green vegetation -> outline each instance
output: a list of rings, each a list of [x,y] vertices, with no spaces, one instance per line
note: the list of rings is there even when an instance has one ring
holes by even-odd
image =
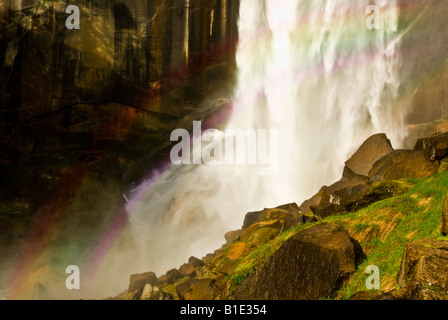
[[[353,293],[366,290],[365,285],[366,276],[365,271],[368,265],[377,265],[381,271],[381,285],[382,291],[388,291],[398,287],[396,278],[403,255],[405,244],[416,240],[428,238],[448,239],[440,236],[440,217],[442,210],[444,198],[448,192],[448,173],[441,173],[427,179],[417,180],[406,180],[407,183],[415,184],[407,192],[399,196],[376,203],[369,207],[346,216],[332,217],[325,221],[332,220],[342,222],[344,227],[349,231],[352,236],[358,240],[366,251],[367,258],[359,267],[355,273],[338,294],[338,299],[348,299]],[[368,225],[377,227],[377,232],[373,231],[369,234],[364,231],[369,228]]]
[[[440,220],[444,199],[448,191],[448,171],[426,179],[408,179],[401,181],[389,181],[376,184],[371,188],[371,192],[390,190],[397,196],[377,202],[359,211],[337,216],[332,216],[315,223],[297,226],[284,232],[273,240],[250,252],[247,256],[243,257],[234,271],[226,278],[231,284],[231,288],[242,283],[245,278],[256,271],[257,266],[261,266],[284,242],[301,230],[311,227],[319,223],[329,222],[339,224],[349,232],[352,237],[359,241],[367,256],[344,286],[337,292],[335,299],[346,300],[353,294],[360,291],[366,291],[365,282],[367,278],[365,271],[369,265],[375,265],[379,267],[381,272],[381,291],[386,292],[398,287],[397,277],[404,251],[405,244],[419,239],[432,238],[448,240],[448,237],[440,236]]]
[[[317,223],[307,224],[297,226],[289,230],[285,231],[273,240],[250,252],[249,254],[242,258],[235,270],[231,274],[227,276],[227,280],[231,281],[231,286],[238,285],[242,283],[244,279],[256,271],[257,266],[262,266],[267,259],[277,250],[281,247],[281,245],[291,237],[301,230],[311,227]]]
[[[177,281],[173,284],[168,284],[163,286],[162,289],[164,292],[169,294],[176,298],[178,297],[176,289],[176,287],[186,282],[191,279],[187,276]]]

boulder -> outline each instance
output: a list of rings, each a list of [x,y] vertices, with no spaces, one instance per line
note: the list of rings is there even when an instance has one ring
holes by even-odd
[[[323,219],[327,217],[339,214],[346,212],[343,206],[335,204],[329,203],[325,203],[318,206],[315,206],[311,207],[313,214]]]
[[[249,250],[253,250],[255,248],[259,248],[275,239],[276,237],[280,235],[281,231],[280,229],[274,228],[260,228],[248,236],[249,237],[244,239],[248,243],[247,248],[248,246]],[[248,251],[247,249],[246,254]]]
[[[158,278],[159,285],[162,285],[167,283],[167,275],[165,274],[159,277]]]
[[[418,139],[416,144],[414,148],[415,151],[422,151],[427,159],[431,161],[441,160],[448,156],[448,132],[439,134],[430,137]]]
[[[235,297],[240,300],[289,300],[316,299],[320,297],[327,297],[339,289],[347,277],[355,271],[356,256],[354,245],[348,233],[339,226],[334,224],[320,224],[300,232],[288,240],[253,274],[246,278],[240,286],[236,288]]]
[[[428,137],[436,135],[443,133],[448,132],[448,121],[435,121],[433,122],[410,125],[407,128],[407,135],[404,139],[403,144],[404,149],[411,149],[415,147],[418,140],[423,137]]]
[[[227,257],[232,260],[236,260],[240,258],[245,252],[247,244],[244,242],[238,242],[231,245],[227,253]]]
[[[299,207],[296,203],[288,204],[280,206],[276,208],[270,209],[265,209],[261,211],[248,213],[245,217],[242,229],[245,230],[250,226],[258,222],[268,221],[273,220],[279,220],[279,219],[287,221],[289,225],[293,224],[297,222],[302,213]]]
[[[135,274],[131,275],[130,279],[130,283],[128,291],[133,291],[143,289],[146,284],[150,284],[156,287],[159,283],[158,279],[155,273],[153,272],[146,272],[148,273],[139,274]]]
[[[174,296],[172,294],[165,291],[164,292],[164,288],[160,288],[161,293],[161,297],[158,299],[161,300],[170,301],[175,300]]]
[[[139,274],[135,274],[131,275],[130,280],[128,291],[131,292],[142,289],[144,288],[146,284],[149,284],[153,286],[158,286],[159,282],[155,273],[151,272],[146,272],[148,273]]]
[[[367,194],[358,200],[348,204],[346,207],[347,211],[351,212],[359,210],[368,206],[376,202],[380,201],[403,194],[410,190],[411,185],[403,181],[392,181],[388,180],[386,181],[381,181],[373,183],[369,188]]]
[[[176,287],[176,291],[180,300],[193,300],[202,301],[213,300],[215,297],[215,290],[213,285],[215,280],[211,279],[202,279],[198,280],[191,280],[184,283]]]
[[[349,211],[353,207],[357,207],[359,202],[361,202],[368,192],[369,188],[365,181],[356,180],[354,181],[339,181],[329,187],[325,186],[320,190],[320,201],[318,205],[314,206],[310,206],[310,208],[314,214],[322,218]]]
[[[178,280],[183,278],[184,276],[180,271],[176,269],[172,269],[166,273],[167,279],[167,283],[169,284],[173,284]]]
[[[388,154],[394,151],[390,141],[384,133],[380,133],[372,136],[365,141],[350,159],[346,161],[343,176],[343,180],[367,180],[370,171],[375,163],[376,162]]]
[[[227,259],[229,260],[225,260],[219,267],[218,272],[222,274],[227,275],[231,274],[233,271],[238,265],[240,261],[238,260],[233,260]]]
[[[198,258],[192,256],[192,257],[189,258],[188,262],[192,264],[195,268],[205,266],[205,262]]]
[[[432,239],[425,239],[410,243],[405,245],[403,258],[397,280],[402,289],[397,293],[398,298],[410,300],[423,300],[448,299],[448,241]]]
[[[443,173],[447,171],[448,171],[448,157],[447,157],[442,160],[441,159],[440,165],[438,171],[438,173]]]
[[[244,241],[248,239],[254,232],[262,228],[269,228],[277,230],[277,235],[282,229],[283,231],[284,223],[282,220],[275,220],[273,221],[259,222],[251,225],[247,228],[243,230],[240,238]]]
[[[158,286],[154,286],[148,283],[147,283],[143,289],[142,291],[140,300],[149,300],[153,301],[158,300],[162,300],[163,298],[162,293]]]
[[[185,263],[187,264],[183,264],[179,269],[179,272],[185,276],[189,276],[192,277],[196,274],[194,265],[190,263]]]
[[[312,209],[310,208],[319,206],[324,196],[324,194],[323,192],[319,192],[311,198],[306,200],[300,205],[300,209],[302,213],[307,214],[313,213]]]
[[[441,232],[443,236],[447,236],[448,234],[448,195],[447,195],[444,201],[444,205],[442,213],[441,224]]]
[[[239,239],[241,235],[243,230],[241,229],[233,231],[231,231],[226,233],[225,236],[226,243],[235,241]]]
[[[427,159],[422,151],[402,150],[398,150],[390,153],[375,163],[372,169],[369,173],[369,181],[370,183],[387,180],[398,180],[406,178],[427,178],[437,173],[438,169],[438,165],[435,163]]]

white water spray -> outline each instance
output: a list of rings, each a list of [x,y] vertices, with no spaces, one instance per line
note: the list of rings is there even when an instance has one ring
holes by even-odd
[[[234,113],[227,128],[242,129],[276,129],[279,133],[279,170],[275,176],[260,176],[258,166],[177,166],[164,173],[138,204],[130,206],[133,225],[145,246],[140,272],[151,270],[160,274],[185,262],[190,255],[200,256],[213,251],[224,243],[223,233],[240,227],[247,212],[294,202],[300,203],[317,192],[322,185],[334,183],[341,177],[344,162],[367,137],[378,132],[386,132],[397,148],[404,132],[402,111],[394,108],[394,100],[399,82],[397,76],[399,59],[395,53],[398,13],[394,1],[376,1],[381,10],[381,30],[369,30],[365,27],[366,13],[369,1],[330,0],[324,1],[294,0],[241,0],[239,32],[240,38],[237,56],[238,80],[234,101]]]

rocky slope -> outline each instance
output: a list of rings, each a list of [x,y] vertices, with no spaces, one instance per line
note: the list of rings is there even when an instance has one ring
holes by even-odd
[[[349,299],[358,300],[389,299],[410,300],[447,299],[446,275],[448,271],[446,252],[447,243],[448,185],[448,133],[440,133],[417,140],[414,150],[394,150],[384,134],[375,135],[368,139],[348,161],[341,180],[330,187],[325,186],[318,194],[301,205],[291,204],[247,214],[241,229],[225,234],[227,243],[214,252],[200,259],[193,257],[185,264],[159,277],[152,273],[131,276],[129,289],[113,299],[143,300],[157,300],[270,299]],[[370,265],[377,265],[380,271],[381,283],[380,290],[370,291],[366,289],[366,268]]]

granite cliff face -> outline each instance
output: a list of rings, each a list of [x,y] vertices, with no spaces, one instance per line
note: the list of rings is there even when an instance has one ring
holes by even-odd
[[[1,106],[2,120],[0,127],[3,139],[15,144],[58,145],[73,144],[73,141],[56,141],[63,135],[72,140],[74,134],[78,136],[83,144],[91,144],[98,140],[98,135],[104,127],[104,118],[97,114],[98,106],[108,105],[104,112],[118,122],[133,110],[179,118],[200,103],[205,96],[220,89],[222,95],[226,96],[226,81],[230,80],[234,66],[234,54],[237,35],[238,0],[169,0],[79,1],[81,28],[77,30],[67,30],[65,22],[68,17],[66,9],[70,2],[63,0],[48,2],[36,9],[32,6],[40,1],[22,1],[6,1],[0,8],[0,52],[4,52],[0,77]],[[86,121],[78,116],[81,104],[83,113],[89,113],[89,119],[95,119],[88,129],[78,130],[66,128]],[[44,127],[47,132],[44,138],[32,134],[41,132]],[[48,141],[50,131],[53,141]]]
[[[443,117],[448,118],[448,111],[446,107],[448,101],[447,87],[448,75],[448,64],[446,60],[446,53],[448,49],[446,33],[441,30],[446,30],[448,25],[444,14],[447,9],[447,3],[440,1],[418,1],[400,0],[399,28],[404,32],[400,35],[401,58],[400,77],[402,82],[400,88],[400,99],[396,107],[410,111],[406,119],[407,123],[414,124],[429,122]],[[413,148],[408,143],[406,147]]]
[[[115,221],[121,221],[119,213],[125,202],[126,195],[170,152],[169,135],[175,128],[191,126],[193,119],[205,119],[217,111],[229,109],[234,76],[239,0],[124,0],[38,1],[1,1],[0,11],[0,252],[2,252],[0,290],[8,286],[17,292],[18,298],[39,298],[33,285],[20,289],[6,279],[32,279],[42,284],[50,273],[45,271],[55,267],[59,271],[74,258],[67,256],[67,246],[74,247],[81,265]],[[74,3],[80,8],[80,30],[66,29],[66,7]],[[136,244],[130,232],[123,231],[124,236],[116,242],[120,252]],[[109,283],[110,275],[104,275],[103,283]]]

